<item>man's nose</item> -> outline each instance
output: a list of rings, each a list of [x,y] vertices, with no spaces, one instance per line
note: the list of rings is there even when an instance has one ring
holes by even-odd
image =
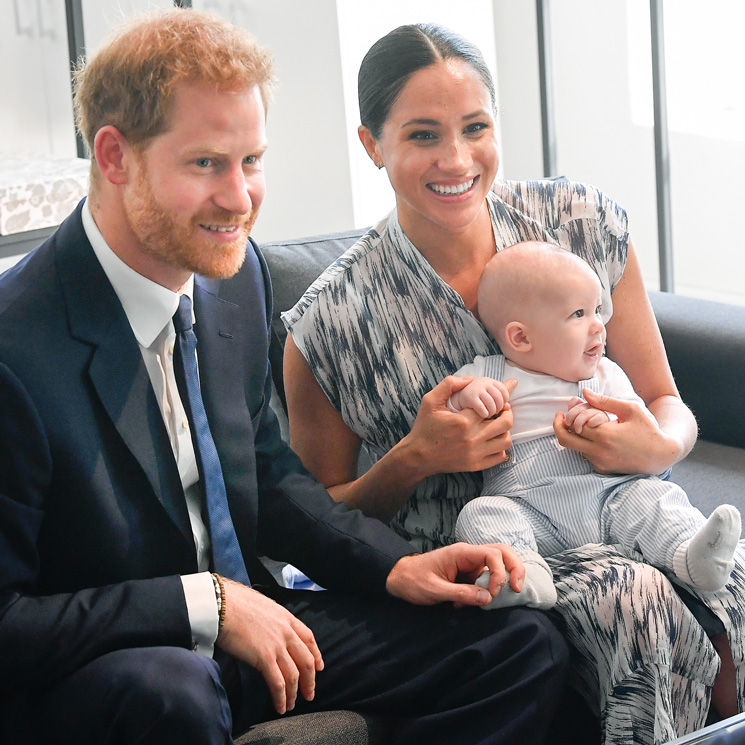
[[[249,191],[249,183],[242,167],[236,166],[229,169],[222,175],[219,188],[214,198],[215,203],[223,209],[234,214],[247,214],[251,211],[252,203]]]

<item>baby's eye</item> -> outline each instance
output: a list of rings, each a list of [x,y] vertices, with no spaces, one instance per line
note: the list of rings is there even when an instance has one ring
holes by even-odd
[[[583,309],[579,309],[573,312],[571,317],[580,318],[584,316],[584,311]]]

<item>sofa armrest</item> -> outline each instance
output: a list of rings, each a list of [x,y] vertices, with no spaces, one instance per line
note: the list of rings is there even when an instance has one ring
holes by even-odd
[[[710,441],[745,449],[745,318],[745,307],[658,292],[649,293],[665,345],[674,377],[682,398],[697,417],[701,437]]]

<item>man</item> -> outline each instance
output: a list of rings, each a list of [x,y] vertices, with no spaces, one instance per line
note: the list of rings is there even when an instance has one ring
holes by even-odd
[[[244,32],[207,15],[176,9],[136,18],[92,58],[76,79],[76,113],[93,157],[90,194],[49,240],[0,280],[0,695],[5,697],[5,742],[225,743],[252,724],[278,714],[344,707],[384,712],[400,719],[394,742],[542,742],[566,666],[566,647],[549,622],[537,612],[519,610],[488,614],[449,606],[487,604],[510,569],[515,590],[524,570],[508,547],[456,545],[421,556],[382,524],[333,502],[281,440],[269,403],[267,344],[271,297],[265,264],[249,235],[264,195],[265,112],[272,82],[270,59]],[[258,556],[293,562],[328,591],[293,591],[278,587]],[[488,593],[471,583],[486,566],[493,574]]]

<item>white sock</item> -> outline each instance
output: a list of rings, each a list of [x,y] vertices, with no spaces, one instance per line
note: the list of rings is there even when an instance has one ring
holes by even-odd
[[[547,610],[554,606],[557,597],[551,570],[543,558],[534,551],[527,550],[517,554],[525,566],[526,572],[522,590],[519,594],[513,590],[509,583],[511,573],[507,572],[507,582],[486,606],[479,606],[486,610],[524,605],[530,607]],[[488,589],[490,572],[486,569],[476,581],[477,585]]]
[[[673,557],[673,570],[678,577],[695,588],[706,591],[720,590],[726,583],[734,567],[733,557],[741,532],[741,520],[739,511],[732,505],[720,505],[712,513],[706,522],[693,537],[679,546]]]

